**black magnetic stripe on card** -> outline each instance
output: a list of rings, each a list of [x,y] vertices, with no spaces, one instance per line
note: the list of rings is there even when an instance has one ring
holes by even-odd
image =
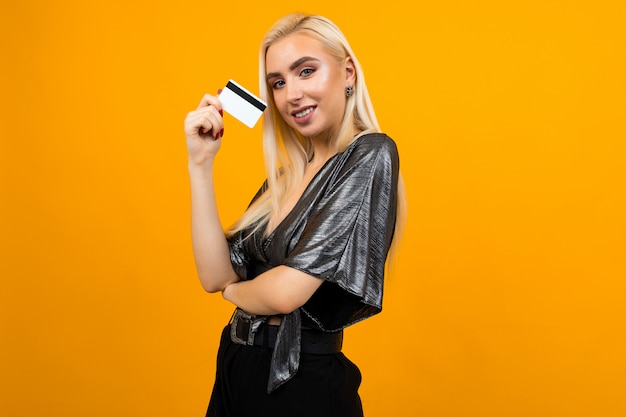
[[[245,91],[230,81],[226,84],[226,87],[234,92],[242,98],[263,112],[267,106],[261,102],[257,99],[249,94]]]

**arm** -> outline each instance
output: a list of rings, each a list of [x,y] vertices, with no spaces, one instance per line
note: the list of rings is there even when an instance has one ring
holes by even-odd
[[[198,276],[204,289],[209,292],[215,292],[223,290],[228,284],[238,280],[230,260],[229,250],[222,226],[218,216],[213,184],[211,169],[203,170],[190,166],[189,170],[191,186],[191,203],[192,213],[191,217],[192,227],[192,247]]]
[[[227,286],[223,292],[224,298],[250,314],[263,315],[288,314],[305,304],[324,281],[301,271],[287,266],[278,266],[258,276],[254,280],[238,282]]]
[[[214,292],[221,291],[229,284],[238,280],[230,261],[229,249],[217,211],[212,172],[214,158],[221,145],[221,138],[223,134],[223,123],[220,104],[217,98],[209,95],[205,95],[196,110],[189,113],[185,120],[185,129],[189,157],[188,166],[191,190],[191,200],[192,246],[198,275],[201,283],[207,292]]]

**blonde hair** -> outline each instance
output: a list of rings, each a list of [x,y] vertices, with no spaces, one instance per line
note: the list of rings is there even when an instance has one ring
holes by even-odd
[[[305,168],[312,155],[312,145],[309,139],[302,136],[286,124],[278,112],[266,76],[266,52],[277,41],[295,33],[301,33],[310,36],[324,44],[330,55],[340,63],[349,57],[353,61],[355,76],[354,94],[347,98],[343,121],[332,143],[338,153],[342,151],[361,135],[381,131],[366,86],[362,69],[346,38],[339,28],[327,18],[320,16],[295,13],[286,16],[277,21],[268,32],[262,41],[259,54],[259,81],[260,97],[269,104],[263,115],[263,144],[267,184],[265,190],[249,207],[239,220],[227,232],[228,236],[251,227],[254,231],[272,221],[279,213],[280,204],[301,182]],[[404,207],[405,201],[403,182],[400,177],[398,193],[398,208]],[[401,209],[396,224],[396,232],[402,229],[405,209]]]

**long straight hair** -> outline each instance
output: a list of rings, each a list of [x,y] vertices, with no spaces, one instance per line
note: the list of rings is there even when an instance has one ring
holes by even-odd
[[[264,191],[248,208],[238,221],[227,231],[228,235],[250,228],[253,232],[271,222],[279,215],[279,208],[283,200],[297,188],[302,180],[305,168],[312,155],[312,144],[309,138],[303,137],[286,123],[277,111],[275,102],[266,78],[266,55],[269,48],[277,41],[295,33],[302,33],[320,41],[337,63],[342,63],[348,57],[352,60],[356,76],[353,95],[346,97],[345,113],[339,129],[331,143],[336,152],[341,152],[360,136],[367,133],[381,132],[366,85],[362,68],[346,38],[339,28],[327,18],[320,16],[295,13],[286,16],[277,21],[263,39],[259,53],[259,77],[260,97],[269,104],[263,115],[263,147],[265,159],[266,187]],[[399,232],[403,228],[406,209],[406,199],[401,175],[398,186],[398,216],[396,224],[395,244],[399,239]],[[354,132],[360,132],[355,137]]]

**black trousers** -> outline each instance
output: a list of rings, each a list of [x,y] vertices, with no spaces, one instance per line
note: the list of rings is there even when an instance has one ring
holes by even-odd
[[[230,326],[226,326],[222,334],[218,352],[216,378],[206,417],[266,417],[363,417],[363,411],[358,391],[361,381],[361,374],[357,366],[341,353],[319,355],[311,354],[301,354],[299,369],[295,376],[271,394],[266,393],[272,351],[270,347],[237,345],[230,340]]]

